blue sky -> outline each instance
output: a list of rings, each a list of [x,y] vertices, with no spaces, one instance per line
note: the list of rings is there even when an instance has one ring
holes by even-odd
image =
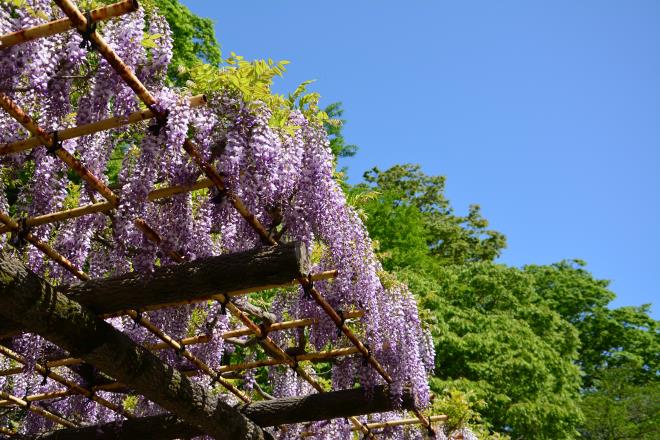
[[[292,91],[302,80],[317,79],[313,89],[321,93],[325,104],[342,100],[345,110],[347,142],[359,145],[358,156],[344,161],[352,182],[358,182],[363,172],[374,166],[384,169],[396,163],[420,163],[426,173],[447,175],[447,194],[458,213],[465,213],[469,204],[478,203],[494,229],[507,234],[508,247],[499,261],[513,265],[552,263],[567,258],[581,258],[598,278],[609,279],[618,297],[614,306],[655,303],[653,317],[660,317],[660,104],[660,3],[656,0],[450,1],[258,1],[224,2],[182,0],[194,13],[213,19],[224,52],[234,51],[248,58],[290,59],[289,71],[276,87],[278,92]]]

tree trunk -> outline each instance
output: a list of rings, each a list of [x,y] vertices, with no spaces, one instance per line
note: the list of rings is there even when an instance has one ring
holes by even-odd
[[[156,268],[153,273],[145,274],[134,272],[113,278],[91,280],[69,288],[64,293],[70,298],[99,315],[116,313],[130,309],[144,309],[153,308],[159,305],[192,301],[199,301],[220,293],[228,293],[250,289],[265,288],[290,282],[308,271],[309,261],[304,245],[298,242],[284,245],[259,248],[243,252],[205,258],[181,264]],[[20,333],[20,325],[8,319],[6,322],[0,322],[0,339]]]
[[[105,373],[132,387],[138,392],[193,426],[218,439],[247,439],[262,440],[266,437],[261,429],[237,410],[219,400],[211,393],[191,381],[178,370],[164,363],[144,347],[139,346],[128,337],[95,315],[92,311],[54,289],[51,285],[30,271],[18,260],[2,252],[0,256],[0,315],[12,318],[28,331],[36,333],[96,367]]]

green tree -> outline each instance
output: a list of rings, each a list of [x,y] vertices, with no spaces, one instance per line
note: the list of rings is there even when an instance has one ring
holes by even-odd
[[[657,381],[660,373],[660,327],[657,321],[649,317],[650,305],[635,307],[608,308],[608,304],[615,298],[615,294],[608,289],[609,282],[605,280],[597,280],[585,268],[586,264],[578,259],[544,266],[532,265],[525,267],[525,272],[534,276],[539,294],[550,307],[575,326],[579,333],[581,342],[579,364],[583,372],[583,385],[586,390],[593,385],[594,378],[602,371],[622,366],[635,367],[634,375],[630,369],[628,376],[639,384]]]
[[[608,410],[608,405],[623,411],[628,409],[618,404],[612,394],[602,389],[605,379],[625,368],[627,380],[636,387],[631,392],[652,394],[657,392],[659,345],[658,322],[649,317],[649,306],[608,308],[615,295],[608,287],[608,281],[595,279],[580,259],[548,265],[530,265],[520,269],[493,264],[505,243],[504,235],[488,229],[477,208],[472,208],[466,217],[456,216],[444,194],[444,177],[425,175],[416,165],[398,165],[385,171],[374,169],[365,174],[365,182],[351,189],[351,195],[362,194],[370,197],[356,197],[371,236],[376,242],[385,268],[395,272],[418,295],[424,318],[432,327],[437,353],[437,366],[433,387],[436,392],[459,390],[473,393],[487,405],[481,409],[484,423],[499,431],[512,434],[513,438],[576,438],[578,426],[588,439],[594,424],[582,423],[581,411]],[[647,411],[651,406],[637,405],[637,411]]]
[[[447,388],[473,392],[487,403],[481,411],[483,419],[495,430],[509,434],[514,438],[545,439],[569,439],[577,437],[576,428],[581,420],[579,405],[580,372],[574,362],[577,358],[578,335],[573,326],[541,302],[535,289],[534,279],[520,270],[486,262],[438,267],[434,273],[422,274],[412,268],[399,272],[414,291],[420,293],[422,307],[434,314],[432,330],[436,347],[436,370],[432,388],[439,390]]]
[[[537,291],[535,277],[522,270],[492,263],[506,243],[504,235],[487,229],[488,223],[473,206],[467,216],[456,215],[444,194],[444,177],[425,175],[417,165],[399,165],[384,171],[374,169],[365,174],[365,183],[352,189],[352,193],[373,194],[359,203],[370,235],[377,243],[384,267],[395,272],[418,296],[423,318],[431,327],[436,347],[436,369],[432,387],[439,396],[460,391],[474,396],[485,405],[481,409],[481,423],[499,432],[511,434],[512,438],[549,439],[575,439],[581,418],[579,406],[580,373],[577,366],[579,339],[575,327],[545,303]]]
[[[358,190],[375,191],[382,195],[381,203],[390,204],[394,206],[409,206],[417,210],[422,216],[424,225],[426,245],[431,254],[439,261],[445,264],[453,264],[471,261],[493,261],[507,244],[504,235],[496,231],[487,229],[489,223],[481,215],[478,205],[471,206],[466,216],[456,216],[444,194],[445,180],[444,176],[428,176],[421,171],[419,165],[406,164],[396,165],[385,171],[374,168],[364,174],[365,183],[358,186]],[[369,224],[374,227],[380,219],[373,219]],[[376,233],[374,237],[380,241],[383,237]]]
[[[324,110],[330,119],[340,122],[334,124],[326,123],[324,124],[328,137],[330,143],[330,147],[336,158],[345,157],[352,157],[357,153],[358,147],[352,144],[346,144],[345,138],[343,134],[343,127],[347,120],[342,119],[344,111],[341,102],[336,102],[327,106]]]
[[[643,385],[637,384],[638,368],[634,366],[617,366],[601,371],[595,379],[593,388],[587,391],[581,405],[586,420],[580,430],[584,439],[592,440],[655,440],[660,438],[660,385],[657,381]]]

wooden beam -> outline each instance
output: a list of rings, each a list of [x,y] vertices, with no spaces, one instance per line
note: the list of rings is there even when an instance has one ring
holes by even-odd
[[[239,407],[240,411],[257,424],[262,427],[290,424],[369,414],[397,409],[411,409],[415,403],[410,388],[403,388],[403,408],[396,408],[394,403],[386,386],[376,386],[370,396],[361,388],[297,397],[260,401]],[[135,438],[157,440],[164,440],[180,438],[187,438],[203,435],[200,431],[187,423],[168,414],[114,422],[100,425],[54,431],[35,438],[42,440],[126,440]]]
[[[210,298],[217,294],[288,282],[308,270],[309,262],[305,247],[301,242],[285,244],[281,250],[277,247],[264,247],[241,252],[204,258],[176,265],[159,267],[147,276],[141,273],[133,272],[118,277],[92,280],[72,287],[64,292],[70,298],[81,303],[98,314],[113,314],[126,309],[137,309],[142,310],[155,305],[197,301],[201,298]]]
[[[309,259],[303,244],[296,241],[282,246],[266,247],[241,252],[210,257],[176,265],[157,268],[147,277],[133,271],[118,277],[86,281],[63,292],[71,299],[83,305],[98,315],[116,315],[128,310],[148,310],[168,305],[179,304],[185,302],[199,302],[223,293],[230,295],[234,292],[253,291],[289,283],[309,268]],[[0,339],[20,333],[21,329],[19,325],[10,321],[0,322]]]
[[[38,334],[96,367],[103,372],[132,387],[139,393],[209,435],[218,438],[260,440],[271,437],[234,408],[220,400],[209,390],[192,382],[180,371],[164,363],[148,350],[142,347],[98,317],[92,311],[58,291],[47,282],[26,268],[22,262],[0,251],[0,315],[9,316],[29,331]]]

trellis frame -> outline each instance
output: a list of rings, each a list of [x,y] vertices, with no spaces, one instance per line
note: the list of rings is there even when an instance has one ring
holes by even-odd
[[[83,126],[58,131],[60,141],[138,122],[151,118],[162,119],[163,115],[155,109],[156,100],[138,79],[97,33],[93,32],[90,37],[99,52],[148,108],[124,118],[111,118]],[[29,218],[23,222],[29,227],[56,222],[94,213],[107,213],[118,205],[119,197],[65,150],[60,148],[54,153],[108,201]],[[227,296],[221,294],[213,298],[226,304],[230,313],[246,325],[244,332],[252,333],[272,359],[258,363],[235,366],[231,369],[255,368],[267,362],[288,364],[320,393],[325,391],[321,385],[301,368],[297,359],[289,355],[272,341],[260,326],[230,301]],[[68,18],[30,29],[0,37],[0,48],[75,28],[83,32],[87,26],[87,19],[70,0],[54,0]],[[341,349],[348,354],[359,353],[376,370],[386,383],[392,383],[392,379],[368,349],[355,335],[345,322],[346,315],[342,318],[312,285],[314,277],[300,276],[297,281],[333,321],[354,347]],[[44,131],[7,96],[0,92],[0,105],[33,134],[33,138],[0,146],[0,155],[22,151],[42,145],[52,148],[57,147],[52,135]],[[227,191],[222,178],[213,165],[205,161],[191,140],[187,139],[182,146],[207,178],[189,185],[153,190],[149,195],[149,200],[153,201],[184,192],[214,186],[223,191]],[[169,347],[178,351],[201,370],[226,387],[243,401],[247,397],[228,383],[223,383],[218,371],[213,371],[186,349],[186,344],[171,337],[145,319],[136,310],[128,310],[124,312],[160,339],[159,348]],[[266,244],[273,245],[279,244],[268,232],[256,217],[235,194],[228,192],[226,197]],[[28,233],[25,238],[52,259],[82,280],[89,278],[50,246],[37,240]],[[135,1],[126,0],[92,12],[92,20],[96,21],[118,16],[135,10],[137,6]],[[160,236],[142,220],[137,218],[136,224],[152,242],[160,245]],[[21,225],[4,213],[0,213],[0,219],[6,226],[0,232],[20,231]],[[373,438],[370,426],[352,418],[354,428]],[[432,432],[431,420],[415,409],[416,420]],[[206,98],[200,96],[189,99],[191,106],[203,105]],[[176,262],[183,262],[181,255],[169,253]]]

